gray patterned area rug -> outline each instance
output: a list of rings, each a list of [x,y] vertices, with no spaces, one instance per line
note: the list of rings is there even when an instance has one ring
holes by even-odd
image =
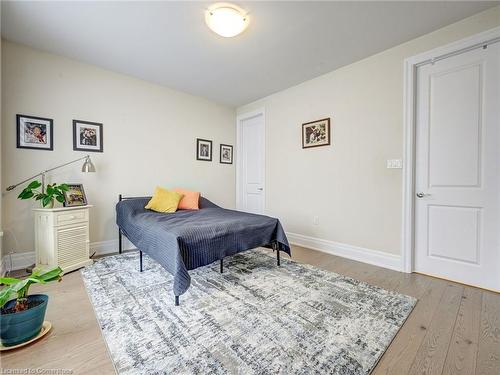
[[[284,259],[278,268],[275,259],[268,250],[257,249],[226,258],[224,273],[219,273],[219,262],[191,271],[192,283],[188,292],[181,296],[181,306],[174,306],[172,291],[172,277],[158,264],[145,256],[144,272],[140,274],[138,254],[132,253],[102,258],[81,271],[84,281],[117,372],[123,374],[369,374],[408,316],[416,302],[414,298],[385,290],[350,278]]]

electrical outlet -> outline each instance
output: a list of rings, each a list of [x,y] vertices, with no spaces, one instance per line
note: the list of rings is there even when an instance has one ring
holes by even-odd
[[[313,219],[313,224],[315,225],[319,225],[319,218],[318,216],[314,216]]]
[[[400,159],[391,159],[387,160],[387,168],[390,169],[401,169],[402,167],[402,160]]]

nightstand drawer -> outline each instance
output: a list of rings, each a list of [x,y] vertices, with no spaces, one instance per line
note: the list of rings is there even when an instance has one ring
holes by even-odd
[[[61,212],[56,214],[55,221],[55,225],[64,225],[88,221],[88,210],[86,209],[84,210],[74,210],[67,212]]]

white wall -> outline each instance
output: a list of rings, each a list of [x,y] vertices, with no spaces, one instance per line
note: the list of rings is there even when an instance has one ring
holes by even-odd
[[[3,237],[2,216],[3,216],[2,211],[2,196],[0,193],[0,274],[2,274],[3,266]],[[2,165],[2,125],[3,121],[0,115],[0,166]],[[1,53],[2,47],[2,40],[0,37],[0,86],[1,88],[2,76],[2,65],[1,61],[2,51]],[[0,90],[0,114],[2,113],[2,102],[1,98],[3,95]],[[0,188],[2,185],[2,174],[0,170]],[[0,7],[0,18],[1,16],[1,5]]]
[[[208,198],[225,207],[235,207],[235,174],[234,165],[219,164],[219,143],[235,144],[235,113],[233,109],[210,101],[72,60],[19,45],[4,40],[2,44],[2,132],[2,175],[4,254],[11,251],[24,252],[33,250],[33,218],[31,209],[36,202],[16,200],[21,188],[9,193],[4,192],[6,187],[40,171],[86,154],[72,150],[72,120],[77,119],[103,123],[104,135],[104,153],[90,153],[97,170],[96,174],[82,174],[80,163],[69,166],[50,174],[52,182],[83,183],[90,204],[95,205],[91,212],[91,242],[117,239],[114,207],[120,192],[126,195],[149,195],[157,185],[173,188],[177,186],[200,191]],[[16,117],[17,113],[54,119],[54,151],[16,149]],[[213,140],[213,162],[195,161],[196,137]]]
[[[500,6],[363,60],[239,108],[238,115],[265,106],[266,116],[266,192],[267,212],[280,218],[287,231],[299,234],[398,255],[401,247],[402,170],[386,169],[386,159],[401,159],[403,155],[403,62],[405,58],[500,25]],[[301,123],[331,116],[332,146],[302,150],[301,145]],[[319,216],[319,225],[313,225],[313,216]]]

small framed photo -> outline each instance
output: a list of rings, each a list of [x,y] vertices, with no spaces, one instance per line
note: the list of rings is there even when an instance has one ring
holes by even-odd
[[[220,144],[220,163],[225,164],[232,164],[233,162],[233,147],[232,145]]]
[[[210,161],[212,161],[212,142],[211,140],[199,139],[198,137],[197,142],[197,160]]]
[[[68,184],[69,190],[64,192],[64,196],[65,200],[63,205],[66,207],[82,206],[87,205],[87,201],[84,190],[82,184]]]
[[[327,118],[319,120],[302,124],[302,148],[307,148],[323,146],[330,145],[330,118]]]
[[[103,124],[99,123],[77,120],[73,120],[73,150],[78,151],[103,152]]]
[[[17,148],[21,148],[43,150],[53,151],[53,120],[51,119],[17,114],[16,117]]]

